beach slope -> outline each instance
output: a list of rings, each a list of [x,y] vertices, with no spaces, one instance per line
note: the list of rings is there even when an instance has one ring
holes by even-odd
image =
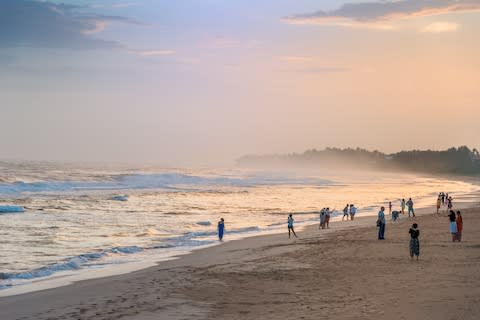
[[[446,216],[425,215],[417,218],[421,233],[421,261],[410,260],[408,249],[410,220],[402,215],[400,223],[386,225],[386,241],[378,241],[373,217],[333,224],[330,230],[319,230],[315,225],[299,233],[300,239],[289,240],[285,234],[254,237],[200,250],[176,260],[164,262],[155,267],[119,276],[79,282],[69,286],[16,296],[0,298],[0,319],[134,319],[138,320],[161,319],[371,319],[375,317],[382,319],[478,319],[480,311],[480,208],[462,210],[464,223],[463,242],[452,243]]]

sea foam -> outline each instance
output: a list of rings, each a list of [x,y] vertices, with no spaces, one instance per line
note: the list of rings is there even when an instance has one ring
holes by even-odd
[[[2,205],[4,206],[0,206],[0,214],[11,213],[21,213],[25,211],[25,209],[24,208],[20,206],[10,205]]]

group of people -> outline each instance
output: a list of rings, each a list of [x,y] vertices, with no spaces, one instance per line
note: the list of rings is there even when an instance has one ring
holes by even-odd
[[[461,213],[458,209],[456,213],[452,210],[450,210],[448,215],[450,223],[450,232],[452,236],[452,242],[456,241],[461,242],[462,237],[463,225],[463,221]]]
[[[440,192],[437,198],[437,202],[436,204],[437,212],[435,213],[439,214],[439,213],[441,206],[447,206],[447,212],[453,209],[453,201],[452,197],[447,194],[449,193]]]
[[[401,210],[399,213],[405,214],[405,209],[408,208],[408,216],[411,217],[415,217],[414,204],[412,198],[409,198],[409,200],[407,202],[403,197],[400,202],[400,206]],[[393,203],[389,202],[389,207],[390,213],[394,213],[392,211],[392,204]]]
[[[330,212],[330,208],[326,207],[328,208],[322,208],[320,212],[320,220],[319,229],[322,229],[329,228],[329,223],[332,212],[331,210]]]
[[[442,192],[439,195],[437,201],[437,213],[441,205],[447,205],[449,209],[450,232],[452,236],[452,242],[457,241],[461,241],[462,237],[463,223],[462,216],[460,211],[454,212],[452,209],[452,197]],[[420,253],[420,243],[419,238],[420,232],[417,223],[413,223],[409,230],[410,240],[409,248],[411,260],[415,255],[418,261]],[[378,240],[385,240],[385,229],[386,223],[385,208],[383,205],[377,215]],[[333,212],[327,207],[320,210],[320,222],[319,229],[329,228],[330,217]],[[408,207],[408,216],[415,217],[412,197],[408,201],[402,199],[400,204],[401,208],[401,213],[405,215],[405,208]],[[342,221],[349,218],[353,220],[357,210],[354,204],[347,204],[343,210],[343,214]],[[289,214],[287,221],[288,227],[288,233],[289,239],[293,235],[296,239],[298,237],[294,229],[294,222],[293,215]],[[222,217],[218,223],[218,236],[220,241],[223,241],[223,237],[225,230],[224,220]],[[392,221],[397,221],[400,211],[392,211],[392,202],[389,202],[389,211],[392,216]]]
[[[405,214],[405,209],[407,208],[409,217],[415,217],[414,203],[411,197],[407,202],[403,197],[400,202],[400,210],[393,210],[393,205],[391,201],[388,204],[389,209],[389,213],[391,216],[393,222],[396,222],[400,215],[401,214]]]
[[[399,217],[400,213],[405,214],[405,208],[408,208],[408,217],[415,217],[414,203],[411,197],[407,202],[404,198],[401,198],[400,205],[401,211],[393,210],[393,205],[390,200],[388,204],[389,212],[392,222],[396,222]],[[378,229],[378,240],[384,240],[385,232],[386,219],[385,212],[385,208],[383,205],[377,215],[377,222],[376,222]]]
[[[346,205],[343,210],[342,222],[345,218],[346,217],[347,222],[350,216],[350,220],[354,220],[354,219],[357,209],[354,205],[355,204],[346,204]]]

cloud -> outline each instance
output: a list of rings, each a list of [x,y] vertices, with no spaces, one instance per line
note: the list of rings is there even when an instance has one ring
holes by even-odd
[[[45,1],[41,2],[29,0],[0,0],[0,48],[28,46],[33,47],[85,49],[100,48],[113,48],[123,46],[117,42],[94,38],[90,35],[101,32],[109,23],[122,23],[137,24],[139,23],[126,17],[89,14],[82,14],[79,6],[61,4]]]
[[[176,52],[173,50],[129,50],[129,52],[135,54],[139,56],[147,57],[162,56],[167,56],[174,55]]]
[[[308,67],[310,68],[305,68],[297,70],[300,72],[309,73],[331,73],[346,72],[350,70],[349,68],[343,67]]]
[[[314,58],[306,56],[282,56],[278,58],[282,61],[292,63],[304,63],[314,61]]]
[[[206,41],[209,48],[216,49],[232,49],[236,48],[251,49],[258,47],[261,44],[260,41],[254,40],[245,40],[235,39],[227,37],[221,36],[217,36],[212,38],[207,37]]]
[[[431,33],[436,33],[453,32],[457,31],[460,27],[459,24],[454,23],[450,22],[435,22],[425,26],[422,30],[422,32]]]
[[[100,3],[92,4],[87,7],[91,8],[118,8],[125,8],[138,5],[138,3],[136,2],[116,2],[118,3],[108,4],[104,4]]]
[[[307,14],[294,15],[284,18],[287,23],[294,24],[309,24],[372,28],[388,30],[396,29],[392,22],[402,19],[439,15],[449,13],[476,11],[480,11],[480,0],[398,0],[400,1],[351,3],[345,4],[338,9],[329,12],[323,11],[319,11]]]
[[[317,57],[311,56],[290,55],[288,56],[281,56],[277,57],[279,61],[283,65],[290,65],[284,71],[292,72],[309,73],[331,73],[346,72],[351,69],[346,67],[332,66],[325,66]]]
[[[138,5],[137,4],[136,2],[126,2],[124,3],[118,3],[112,4],[112,8],[124,8],[134,6]]]

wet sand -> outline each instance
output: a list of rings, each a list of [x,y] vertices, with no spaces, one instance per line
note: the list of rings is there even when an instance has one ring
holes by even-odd
[[[429,213],[416,218],[421,232],[421,256],[418,262],[410,259],[408,249],[409,238],[408,231],[412,221],[404,216],[395,225],[388,221],[386,228],[386,241],[378,241],[374,217],[366,217],[353,221],[332,223],[330,230],[319,230],[316,225],[299,232],[299,239],[289,239],[285,234],[254,237],[196,251],[173,261],[163,262],[158,266],[123,275],[79,282],[68,286],[16,296],[0,298],[0,319],[134,319],[138,320],[163,319],[373,319],[478,319],[480,315],[480,208],[462,209],[464,222],[463,243],[451,243],[447,215],[435,216]]]

